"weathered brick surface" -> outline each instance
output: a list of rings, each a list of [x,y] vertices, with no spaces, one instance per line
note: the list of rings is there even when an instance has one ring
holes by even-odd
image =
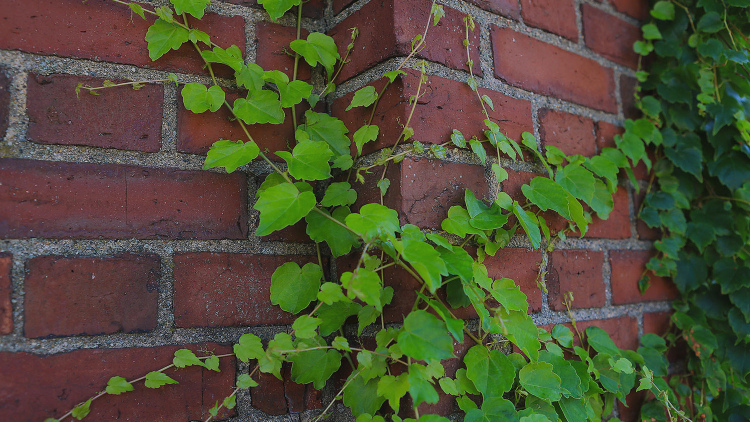
[[[0,10],[0,22],[5,22],[0,28],[0,49],[19,50],[38,54],[99,60],[169,70],[203,73],[201,60],[196,60],[196,53],[192,45],[186,44],[176,51],[171,51],[155,63],[150,60],[146,44],[143,40],[151,20],[145,21],[132,14],[127,6],[103,0],[90,0],[85,3],[75,0],[29,0],[22,2],[11,2]],[[244,21],[242,17],[227,17],[209,13],[200,21],[191,19],[196,28],[209,32],[213,39],[221,40],[223,48],[233,44],[238,45],[241,51],[245,50]],[[228,75],[228,72],[222,71],[220,75]]]
[[[332,5],[334,13],[338,14],[339,13],[355,1],[353,0],[333,0]]]
[[[9,334],[13,331],[13,320],[11,296],[12,292],[11,283],[12,255],[7,253],[2,253],[0,256],[0,335]]]
[[[350,41],[350,28],[357,27],[360,32],[350,56],[350,61],[342,70],[339,81],[343,81],[389,58],[408,55],[411,50],[411,42],[416,35],[423,33],[429,18],[431,2],[427,0],[373,0],[339,24],[329,33],[336,41],[342,58]],[[464,14],[452,8],[444,7],[445,15],[436,26],[430,26],[425,48],[418,53],[418,57],[442,63],[451,68],[468,70],[466,52],[462,43],[466,35],[463,20]],[[475,74],[481,75],[479,64],[479,33],[478,29],[470,33],[470,48]]]
[[[652,313],[643,313],[643,330],[644,334],[651,333],[658,335],[665,335],[668,331],[670,327],[671,312],[652,312]]]
[[[126,333],[149,331],[156,327],[157,321],[158,279],[160,271],[160,262],[157,255],[124,255],[110,258],[96,258],[48,256],[30,259],[26,264],[24,322],[24,335],[31,338],[51,336],[108,334],[122,331]]]
[[[550,308],[557,311],[566,310],[563,301],[569,291],[573,294],[574,299],[571,308],[592,308],[604,306],[606,300],[602,272],[603,252],[580,249],[578,250],[555,250],[550,254],[549,259],[547,286],[549,293],[548,297]]]
[[[518,0],[467,0],[471,3],[491,12],[499,14],[510,18],[517,19],[520,14],[520,9]]]
[[[9,119],[10,85],[10,79],[4,71],[0,71],[0,139],[4,139],[8,127]]]
[[[603,67],[595,61],[564,50],[506,28],[493,28],[492,37],[495,65],[495,75],[512,85],[538,93],[555,97],[604,111],[613,113],[618,111],[614,94],[614,82],[612,69]]]
[[[539,132],[543,145],[550,145],[558,147],[567,155],[574,155],[578,154],[590,157],[596,154],[596,144],[594,134],[594,124],[592,119],[559,111],[548,109],[541,109],[538,114],[540,123]]]
[[[636,105],[635,96],[634,97],[637,84],[637,79],[624,74],[620,76],[620,88],[623,112],[625,117],[631,119],[638,119],[642,114]]]
[[[573,41],[578,41],[578,30],[576,20],[576,3],[572,0],[521,0],[523,20],[526,24],[535,27],[560,35]]]
[[[100,95],[91,95],[84,90],[77,97],[74,93],[76,86],[81,83],[97,87],[102,86],[103,79],[87,78],[62,75],[28,75],[27,111],[29,118],[28,138],[34,142],[46,144],[80,145],[152,152],[158,151],[160,147],[163,93],[163,88],[159,85],[147,85],[137,91],[125,86],[98,91]]]
[[[392,146],[402,131],[401,125],[406,124],[412,108],[408,99],[420,90],[422,94],[409,124],[416,133],[411,139],[430,144],[435,144],[449,141],[453,128],[461,131],[468,140],[471,136],[483,137],[482,122],[485,118],[476,95],[466,84],[435,76],[430,76],[427,83],[419,88],[419,73],[409,70],[407,74],[396,81],[381,98],[376,115],[372,123],[380,127],[380,133],[377,141],[365,145],[364,154],[386,147]],[[525,100],[515,99],[493,91],[482,91],[493,100],[494,110],[488,109],[491,120],[498,124],[502,132],[513,139],[520,140],[523,131],[533,132],[530,103]],[[343,120],[352,133],[369,122],[371,108],[358,107],[345,112],[354,94],[352,93],[337,100],[332,107],[333,115]],[[382,89],[382,82],[373,84],[379,93]]]
[[[629,196],[627,190],[623,187],[619,187],[613,196],[614,202],[614,207],[606,221],[599,218],[594,213],[594,217],[584,237],[591,238],[624,239],[631,237],[629,205]]]
[[[642,296],[638,288],[638,281],[646,268],[646,263],[655,255],[654,251],[610,251],[609,259],[612,270],[611,282],[612,288],[612,304],[621,304],[663,300],[671,300],[676,298],[680,295],[673,283],[668,279],[650,274],[651,285]]]
[[[265,70],[279,70],[287,74],[291,80],[293,78],[294,60],[294,53],[290,47],[290,43],[296,39],[296,28],[292,27],[287,27],[268,22],[258,22],[256,25],[256,31],[257,53],[256,60],[257,64]],[[309,80],[311,75],[311,71],[310,67],[302,57],[298,65],[298,73],[297,78],[301,80]],[[307,30],[302,30],[301,35],[302,39],[306,39],[309,34]]]
[[[58,238],[158,238],[197,239],[244,238],[247,232],[246,199],[246,184],[243,174],[224,175],[213,173],[117,165],[79,164],[7,159],[0,162],[0,237],[11,238],[43,237]]]
[[[180,348],[190,348],[199,356],[206,356],[198,350],[210,350],[217,354],[230,353],[231,347],[208,343],[194,345],[100,350],[84,350],[50,356],[40,356],[27,353],[0,353],[0,395],[3,405],[3,418],[7,420],[29,422],[62,416],[76,405],[95,395],[105,387],[109,378],[116,375],[132,380],[171,363],[174,352]],[[235,380],[235,363],[233,358],[222,358],[220,362],[220,372],[207,371],[197,367],[167,370],[166,374],[177,380],[180,384],[165,386],[157,390],[145,388],[142,383],[136,383],[134,391],[118,396],[107,395],[92,403],[87,419],[94,420],[151,421],[180,422],[199,419],[204,420],[209,416],[208,410],[218,401],[230,394]],[[220,414],[223,419],[235,413],[223,409]]]
[[[589,4],[582,4],[583,32],[586,46],[605,57],[617,63],[633,68],[637,67],[639,57],[633,50],[633,45],[640,37],[640,30],[638,26],[629,23]]]
[[[271,304],[270,297],[271,277],[276,268],[290,260],[303,265],[310,262],[317,262],[317,258],[303,256],[235,254],[225,253],[183,253],[174,256],[175,295],[174,300],[175,326],[183,327],[244,326],[289,324],[294,321],[294,316]]]
[[[610,0],[609,3],[618,11],[640,20],[647,20],[649,17],[649,5],[647,0]]]
[[[322,409],[320,398],[320,391],[315,389],[312,384],[306,385],[294,383],[291,378],[291,365],[287,363],[282,366],[281,380],[270,374],[260,373],[255,377],[260,385],[250,389],[251,400],[252,406],[269,415],[279,415],[300,413],[306,410]]]
[[[612,148],[616,148],[616,144],[614,139],[615,135],[624,133],[624,129],[620,127],[606,122],[601,121],[596,123],[596,141],[599,153],[602,149],[607,147]]]
[[[538,250],[530,250],[522,248],[503,248],[498,251],[495,256],[487,256],[484,262],[488,270],[488,275],[494,279],[509,278],[516,282],[527,297],[529,305],[529,312],[539,312],[542,308],[542,293],[537,283],[537,279],[539,274],[539,268],[542,262],[542,252]]]

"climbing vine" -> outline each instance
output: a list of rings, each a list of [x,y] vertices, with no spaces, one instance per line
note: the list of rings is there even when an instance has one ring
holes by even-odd
[[[583,332],[558,324],[549,331],[537,328],[528,313],[528,299],[512,279],[491,279],[483,260],[506,246],[517,233],[525,236],[532,247],[553,250],[556,240],[574,232],[585,234],[594,215],[605,220],[612,210],[620,169],[632,175],[632,167],[642,160],[650,166],[644,144],[666,144],[654,117],[628,123],[628,132],[618,140],[619,148],[604,148],[597,157],[569,156],[551,145],[542,149],[533,135],[525,132],[519,141],[506,137],[488,115],[495,105],[480,91],[468,53],[470,33],[475,30],[471,16],[464,19],[470,85],[484,114],[483,136],[468,138],[455,129],[449,142],[427,146],[412,140],[411,118],[428,79],[424,63],[412,59],[428,42],[430,28],[445,15],[441,6],[434,3],[423,33],[414,38],[409,56],[395,69],[384,74],[385,86],[379,93],[372,85],[356,90],[348,108],[371,107],[370,120],[351,135],[341,119],[311,110],[331,93],[357,37],[356,28],[343,58],[332,38],[319,32],[300,37],[301,0],[258,0],[274,21],[296,7],[298,36],[288,47],[296,56],[292,77],[277,70],[267,70],[245,61],[238,46],[224,46],[190,24],[203,16],[209,0],[171,0],[171,5],[152,8],[116,0],[144,19],[156,16],[145,37],[152,61],[185,44],[191,44],[211,76],[212,84],[185,83],[172,74],[166,82],[179,85],[184,108],[197,114],[227,108],[247,137],[241,140],[219,140],[209,149],[204,169],[222,167],[229,173],[255,160],[263,160],[271,170],[257,190],[255,208],[260,214],[255,236],[264,236],[304,220],[306,231],[318,248],[318,263],[284,263],[273,272],[269,300],[286,312],[297,315],[290,332],[277,333],[268,343],[249,333],[240,336],[232,354],[199,356],[187,349],[177,350],[172,364],[133,380],[112,376],[105,390],[51,422],[86,417],[97,397],[127,393],[143,380],[146,388],[164,388],[176,382],[168,373],[176,369],[194,365],[218,372],[220,358],[232,358],[250,364],[250,373],[239,375],[232,393],[212,408],[207,422],[236,404],[236,391],[255,386],[258,372],[280,376],[283,363],[291,363],[291,380],[321,388],[344,366],[348,374],[334,400],[342,400],[359,422],[390,421],[448,422],[446,417],[419,413],[419,404],[438,402],[438,390],[456,400],[467,422],[506,420],[524,422],[584,421],[610,418],[615,403],[633,390],[650,390],[664,415],[689,418],[666,380],[666,340],[651,334],[643,335],[638,351],[619,349],[602,328],[590,327]],[[390,187],[385,168],[412,153],[444,158],[450,148],[468,149],[490,168],[499,185],[509,174],[493,159],[530,160],[543,174],[522,187],[523,198],[513,198],[501,191],[492,192],[491,203],[466,190],[464,205],[451,207],[439,230],[423,230],[411,224],[401,225],[396,211],[383,205],[382,199]],[[361,157],[364,145],[377,139],[381,129],[372,123],[381,96],[409,65],[419,73],[419,85],[409,101],[411,112],[393,146],[368,157]],[[394,298],[394,289],[383,285],[383,271],[394,266],[403,270],[418,283],[415,303],[400,325],[385,324],[383,313]],[[294,142],[285,151],[262,151],[252,136],[252,124],[283,124],[286,108],[306,107],[303,121],[294,120]],[[353,209],[359,195],[353,186],[375,176],[381,200]],[[325,272],[324,253],[335,258],[350,254],[356,261],[354,268],[335,277]],[[296,78],[300,59],[321,72],[325,82],[318,87]],[[226,94],[227,84],[215,77],[214,66],[233,70],[232,88],[244,94],[230,104]],[[455,309],[470,306],[478,316],[469,322],[455,316]],[[568,220],[568,228],[556,233],[548,226],[547,218]],[[446,371],[445,363],[460,358],[463,364],[454,372]],[[469,343],[465,356],[456,356],[455,343]],[[349,317],[357,318],[356,335],[344,326]],[[80,85],[77,90],[97,94],[102,87]],[[138,89],[144,81],[127,83]],[[642,97],[641,104],[656,102]],[[371,341],[362,338],[366,328]],[[317,418],[324,418],[330,406]]]
[[[637,101],[644,118],[628,122],[619,146],[653,167],[639,216],[651,227],[662,229],[663,237],[654,244],[659,253],[647,266],[655,275],[672,277],[682,296],[674,305],[673,324],[676,330],[666,338],[670,345],[684,340],[689,347],[686,373],[672,377],[668,391],[676,396],[684,409],[697,420],[738,421],[750,418],[750,177],[750,62],[748,37],[750,2],[742,0],[657,1],[651,12],[652,20],[642,28],[645,40],[635,44],[636,52],[649,58],[649,70],[638,72],[639,87]],[[644,417],[665,420],[658,406],[648,405],[643,408]],[[666,375],[667,366],[647,359],[646,363],[657,375]],[[649,159],[642,147],[644,142],[657,148],[655,155]],[[649,278],[647,273],[641,280],[641,289],[648,289]]]

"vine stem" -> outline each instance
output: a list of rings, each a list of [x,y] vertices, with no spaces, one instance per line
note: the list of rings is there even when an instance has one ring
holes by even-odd
[[[301,32],[302,10],[303,2],[300,2],[297,8],[296,36],[296,40],[301,40]],[[300,57],[299,53],[295,52],[292,80],[293,81],[297,80]],[[296,132],[297,126],[296,105],[291,105],[291,111],[293,126],[294,131]]]

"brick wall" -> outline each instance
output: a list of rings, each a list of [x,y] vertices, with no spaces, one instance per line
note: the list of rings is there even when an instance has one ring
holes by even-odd
[[[175,85],[147,84],[140,92],[119,87],[96,97],[72,92],[78,83],[100,84],[104,80],[155,80],[175,71],[181,81],[209,81],[187,46],[152,64],[143,39],[147,25],[120,5],[102,0],[25,0],[0,7],[0,211],[0,413],[17,422],[59,416],[100,389],[110,375],[137,377],[165,365],[178,345],[224,353],[241,334],[249,331],[265,339],[287,329],[292,317],[269,303],[270,276],[277,265],[290,259],[302,263],[314,260],[315,248],[297,226],[264,238],[256,237],[255,189],[270,168],[254,163],[231,175],[200,171],[207,147],[219,138],[239,139],[239,132],[225,115],[193,115],[182,108]],[[468,86],[462,17],[470,13],[477,24],[469,47],[479,82],[496,106],[491,116],[509,136],[518,139],[523,131],[533,132],[544,145],[555,145],[570,154],[591,155],[612,143],[625,118],[632,115],[632,90],[637,59],[630,49],[648,12],[645,0],[442,0],[447,16],[429,33],[427,47],[418,55],[429,62],[427,92],[413,118],[416,141],[442,143],[454,127],[468,135],[479,134],[482,116]],[[596,221],[584,238],[568,238],[554,252],[530,251],[523,236],[486,262],[492,277],[513,277],[528,295],[533,318],[541,327],[569,321],[562,301],[567,291],[574,293],[573,316],[585,326],[598,325],[608,330],[620,347],[636,347],[639,334],[662,331],[675,290],[668,280],[658,279],[644,297],[636,287],[657,235],[634,220],[641,199],[624,180],[609,221]],[[355,130],[370,111],[343,112],[354,91],[396,67],[427,20],[429,0],[314,0],[306,4],[304,31],[326,31],[346,46],[349,28],[357,26],[361,34],[328,109]],[[385,201],[400,212],[401,221],[436,229],[450,206],[461,201],[465,187],[490,200],[489,169],[467,154],[452,150],[444,161],[413,156],[388,170],[393,183]],[[236,376],[249,368],[230,359],[223,359],[221,374],[183,371],[180,388],[138,392],[97,402],[92,413],[103,419],[182,421],[206,417],[208,408],[230,390]],[[272,24],[251,0],[214,1],[199,26],[226,44],[236,44],[260,66],[290,71],[293,62],[283,49],[295,35],[290,20]],[[283,381],[264,375],[261,386],[239,395],[238,420],[301,420],[331,400],[336,390],[318,391],[291,383],[287,367]],[[392,144],[409,112],[407,100],[416,90],[419,74],[411,69],[381,99],[380,140],[364,149],[367,154]],[[541,170],[532,164],[501,161],[511,176],[500,188],[520,199],[520,187]],[[281,149],[292,134],[291,125],[253,127],[262,148]],[[319,80],[318,75],[302,62],[301,79]],[[393,271],[385,282],[399,289],[403,274]],[[542,293],[535,281],[541,267],[549,293]],[[331,273],[346,267],[346,260],[330,260]],[[398,300],[387,319],[399,321]],[[633,417],[633,410],[622,409],[622,417]]]

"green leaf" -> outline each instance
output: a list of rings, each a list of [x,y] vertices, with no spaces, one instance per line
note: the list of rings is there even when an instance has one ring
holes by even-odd
[[[250,375],[246,374],[242,374],[238,376],[237,384],[237,388],[242,389],[244,389],[258,386],[259,384],[250,377]]]
[[[315,337],[317,334],[317,329],[321,322],[318,318],[312,317],[308,315],[301,315],[293,322],[292,328],[297,338],[308,339]]]
[[[118,395],[129,391],[133,391],[134,389],[133,385],[124,378],[118,376],[114,376],[108,381],[106,389],[106,393],[113,395]]]
[[[400,230],[398,215],[396,211],[382,205],[374,203],[364,205],[361,209],[359,213],[352,213],[346,217],[345,222],[347,226],[367,240],[384,236],[391,235]]]
[[[248,164],[259,155],[260,149],[253,141],[244,142],[238,141],[221,140],[214,143],[209,150],[203,168],[205,170],[216,167],[225,167],[228,173],[235,171],[238,167]]]
[[[213,63],[221,63],[231,68],[237,72],[241,72],[245,66],[241,51],[238,46],[233,45],[226,49],[217,46],[210,50],[205,50],[201,52],[202,57],[208,62]]]
[[[357,198],[357,194],[355,190],[351,189],[351,185],[347,182],[334,182],[327,189],[321,202],[321,205],[328,207],[337,206],[345,206],[353,204]]]
[[[350,272],[346,272],[341,275],[341,281],[342,285],[347,291],[347,295],[350,299],[357,298],[368,304],[374,306],[380,313],[383,305],[380,298],[382,287],[382,282],[377,273],[365,268],[360,268],[354,273]]]
[[[661,20],[673,20],[675,16],[675,10],[674,6],[670,1],[664,0],[659,0],[653,7],[650,13],[652,17]]]
[[[493,298],[501,304],[507,311],[517,311],[528,312],[528,305],[527,296],[523,293],[518,285],[516,285],[514,281],[508,278],[503,278],[493,282],[491,288],[489,291]]]
[[[530,185],[523,185],[521,189],[523,193],[530,201],[536,205],[543,211],[551,209],[565,218],[569,220],[574,220],[581,230],[581,224],[585,228],[586,223],[583,217],[583,209],[581,205],[575,197],[558,183],[546,177],[536,177],[530,181]],[[575,182],[571,179],[576,177],[569,174],[565,174],[562,176],[557,176],[564,180],[567,185],[575,186]],[[584,184],[588,177],[581,175],[582,178],[579,184]],[[539,240],[535,246],[537,249],[542,236],[538,236]],[[514,214],[516,212],[514,203]],[[593,176],[591,179],[593,185]],[[585,189],[582,185],[581,189]]]
[[[553,365],[545,362],[530,363],[520,370],[519,375],[519,384],[531,394],[542,399],[552,401],[557,401],[561,399],[562,395],[560,384],[560,377],[553,372]]]
[[[474,234],[484,239],[488,239],[486,233],[470,225],[470,216],[467,211],[467,210],[459,206],[452,206],[448,212],[448,218],[442,221],[441,226],[443,230],[456,235],[460,237],[464,237],[468,234]]]
[[[356,91],[352,100],[350,104],[345,110],[348,111],[355,107],[366,107],[371,105],[377,100],[378,96],[374,86],[366,86]]]
[[[236,405],[236,395],[231,395],[227,397],[226,396],[222,403],[223,406],[228,409],[232,409],[237,406]]]
[[[296,262],[287,262],[276,269],[273,274],[271,280],[270,294],[271,304],[278,305],[285,311],[294,314],[298,313],[307,307],[312,301],[316,299],[320,284],[323,277],[323,272],[319,265],[311,263],[306,264],[301,268]]]
[[[586,334],[586,340],[591,347],[598,352],[612,356],[620,356],[620,351],[611,339],[608,333],[599,327],[593,326],[587,328],[585,332]]]
[[[495,350],[491,351],[482,345],[476,345],[469,350],[463,359],[467,369],[467,377],[472,380],[477,389],[481,392],[485,400],[495,397],[502,397],[504,393],[510,391],[515,377],[515,370],[511,362],[502,352]]]
[[[287,359],[292,363],[291,376],[293,381],[300,384],[305,384],[312,383],[316,389],[320,389],[324,387],[328,379],[340,368],[341,360],[341,355],[337,350],[312,350],[291,354]]]
[[[251,93],[247,99],[239,98],[234,102],[233,110],[237,117],[245,123],[249,125],[261,123],[281,124],[284,120],[285,116],[277,93],[266,90],[260,90]]]
[[[225,97],[224,91],[217,85],[212,86],[207,89],[205,85],[198,83],[187,83],[182,91],[183,104],[185,108],[195,113],[202,113],[208,110],[215,112],[223,105]]]
[[[314,66],[319,63],[325,67],[328,73],[329,77],[333,75],[333,68],[336,62],[340,57],[334,40],[329,36],[322,33],[314,32],[309,34],[307,40],[298,39],[291,42],[290,47],[292,50],[301,55],[310,66]]]
[[[257,236],[264,236],[288,226],[294,224],[308,214],[314,207],[317,201],[313,192],[309,191],[302,192],[292,183],[285,182],[268,188],[262,192],[254,208],[260,212],[260,221],[256,233]]]
[[[518,415],[512,402],[508,400],[498,397],[483,401],[481,409],[473,409],[468,411],[463,422],[495,422],[497,421],[518,422]]]
[[[702,16],[698,22],[697,30],[708,33],[715,33],[723,29],[724,29],[724,21],[722,17],[719,13],[711,11]]]
[[[328,161],[333,155],[327,144],[323,142],[305,140],[300,142],[296,145],[291,153],[284,151],[279,151],[275,154],[284,159],[288,165],[290,175],[296,179],[307,180],[324,180],[331,177],[331,169]]]
[[[513,201],[513,206],[512,210],[514,215],[517,217],[519,222],[527,234],[532,245],[535,249],[539,249],[541,242],[541,233],[539,229],[538,223],[534,221],[530,215],[519,205],[517,201]]]
[[[319,331],[322,336],[327,336],[338,330],[350,316],[357,315],[362,308],[360,304],[352,302],[336,302],[331,305],[322,304],[319,310],[315,313],[322,321],[319,327]]]
[[[368,142],[376,141],[379,133],[379,127],[375,125],[364,125],[355,132],[353,136],[353,139],[356,146],[358,155],[361,155],[363,146]]]
[[[564,398],[560,400],[559,404],[563,414],[568,422],[585,422],[589,420],[585,405],[584,406],[585,401],[577,398]],[[611,418],[610,421],[614,422]]]
[[[398,376],[388,375],[384,376],[378,381],[377,394],[382,397],[388,400],[389,404],[394,411],[398,412],[400,408],[400,400],[409,390],[408,373],[403,373]]]
[[[560,386],[564,397],[583,398],[583,393],[581,380],[573,366],[562,356],[545,351],[541,351],[539,354],[539,362],[547,362],[553,366],[553,372],[558,375],[561,381]]]
[[[238,84],[252,92],[261,90],[265,83],[264,77],[264,72],[262,68],[256,64],[252,63],[248,63],[247,65],[242,67],[239,71],[235,72],[235,77]]]
[[[161,18],[155,21],[148,29],[145,39],[147,43],[150,59],[154,62],[172,49],[176,50],[180,48],[183,44],[189,40],[189,31],[173,23],[169,23]]]
[[[409,367],[408,378],[409,386],[409,390],[414,406],[418,406],[424,402],[431,404],[437,403],[439,398],[437,391],[432,385],[431,378],[425,366],[417,364],[411,364]]]
[[[203,365],[206,369],[218,372],[220,372],[219,365],[220,364],[219,359],[216,355],[212,355],[210,356],[204,360]]]
[[[314,242],[326,242],[331,250],[334,257],[346,255],[351,249],[359,244],[359,239],[352,233],[326,216],[330,216],[339,221],[344,221],[351,211],[346,207],[339,207],[334,210],[332,216],[325,211],[322,211],[325,215],[315,212],[309,213],[305,218],[307,225],[306,232]]]
[[[473,138],[468,141],[471,149],[477,156],[480,160],[483,166],[486,161],[486,152],[482,143],[482,142],[474,138]]]
[[[135,13],[143,19],[146,19],[143,7],[140,4],[136,3],[129,3],[128,5],[132,12]]]
[[[178,368],[182,368],[192,366],[194,365],[203,366],[203,362],[200,361],[193,352],[187,349],[180,349],[175,352],[173,360],[173,364]]]
[[[658,28],[655,24],[647,24],[641,27],[644,39],[651,40],[655,40],[662,39],[662,35]]]
[[[716,61],[719,61],[724,50],[724,45],[718,40],[714,38],[712,38],[700,43],[697,47],[697,51],[703,56],[711,58]]]
[[[538,353],[541,347],[538,337],[539,332],[530,316],[526,312],[520,311],[513,311],[509,312],[504,309],[499,309],[497,313],[497,318],[502,320],[507,333],[500,331],[498,333],[503,334],[534,362],[538,359]]]
[[[451,136],[451,140],[454,145],[459,148],[465,148],[467,145],[466,140],[461,132],[455,129],[453,129]]]
[[[566,166],[558,171],[555,177],[555,181],[574,196],[590,205],[594,197],[595,187],[595,179],[592,173],[581,166],[577,164],[572,164]]]
[[[395,70],[387,72],[382,76],[389,79],[389,83],[393,83],[398,76],[402,75],[406,75],[406,72],[402,70]]]
[[[444,322],[428,312],[421,310],[411,312],[404,321],[403,331],[398,335],[398,343],[403,353],[417,360],[440,360],[453,357],[453,341],[451,336],[447,333],[447,329]]]
[[[145,381],[145,386],[148,388],[158,388],[164,385],[171,384],[178,384],[178,381],[173,379],[162,372],[158,371],[153,371],[146,374]]]
[[[574,337],[572,331],[568,327],[558,324],[553,327],[552,333],[552,337],[560,343],[563,347],[572,348],[573,344]]]
[[[297,6],[301,4],[301,0],[257,0],[258,4],[262,5],[269,15],[272,20],[275,21],[282,16],[289,10],[294,6]]]
[[[317,113],[309,110],[305,112],[306,123],[298,128],[307,132],[311,141],[325,141],[336,155],[349,155],[351,142],[347,136],[348,130],[342,121],[336,118],[323,113]]]
[[[90,413],[90,406],[93,399],[88,399],[87,401],[79,404],[74,407],[71,411],[71,415],[80,421]]]
[[[431,294],[435,292],[442,282],[442,276],[448,275],[448,270],[438,251],[427,243],[422,241],[408,239],[404,239],[402,257],[410,263],[426,284]]]
[[[205,9],[210,2],[210,0],[169,0],[174,5],[176,14],[187,13],[199,19],[203,17]]]
[[[353,415],[356,417],[362,414],[373,414],[378,411],[387,398],[378,395],[378,379],[373,379],[366,381],[356,372],[347,380],[349,387],[344,389],[343,398],[343,403],[351,409]]]
[[[236,356],[239,360],[246,363],[253,359],[258,359],[265,354],[260,338],[250,333],[246,333],[240,337],[238,343],[234,345],[233,349]]]

